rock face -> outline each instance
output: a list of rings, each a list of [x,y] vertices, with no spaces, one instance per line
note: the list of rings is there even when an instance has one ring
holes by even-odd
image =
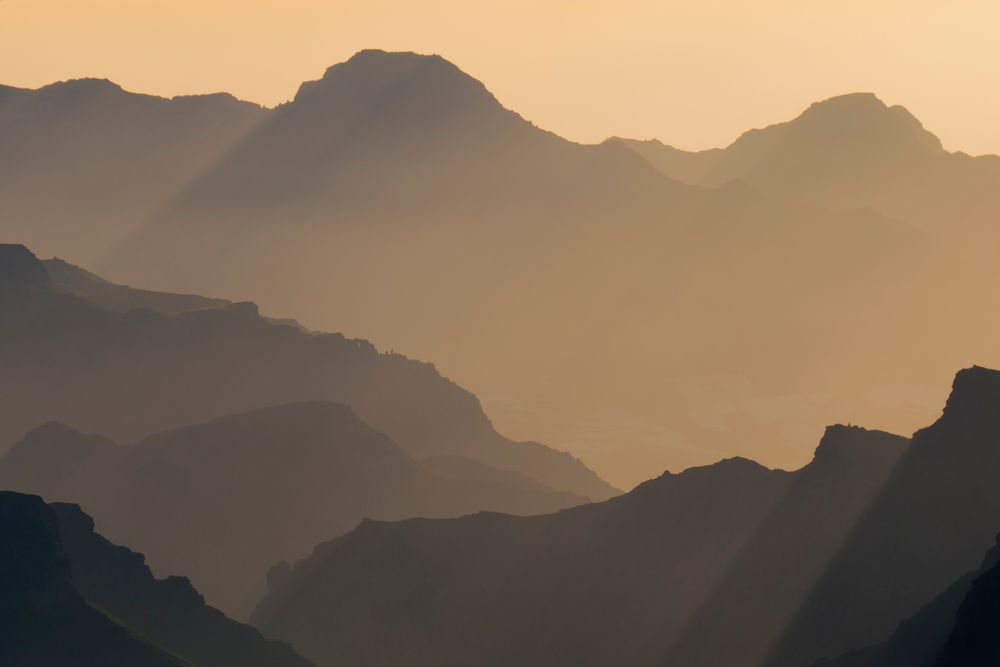
[[[70,561],[61,547],[56,519],[52,511],[40,498],[0,491],[0,664],[22,667],[92,667],[191,667],[189,663],[175,657],[112,620],[90,605],[74,588],[70,580]]]
[[[323,399],[347,404],[363,419],[417,457],[446,454],[468,456],[497,469],[520,472],[553,489],[595,499],[604,499],[617,492],[573,457],[535,443],[515,443],[496,433],[474,395],[441,376],[432,365],[377,351],[373,344],[335,334],[310,334],[297,327],[274,323],[260,316],[253,305],[234,303],[169,314],[148,309],[152,301],[132,295],[147,307],[121,313],[108,311],[55,282],[38,282],[46,270],[37,259],[18,270],[18,275],[36,275],[36,282],[8,279],[0,293],[0,396],[0,442],[11,443],[42,423],[56,421],[121,442],[132,442],[151,434],[229,414],[286,403]],[[33,259],[24,248],[6,252]]]
[[[959,372],[943,416],[911,441],[850,426],[829,428],[811,464],[794,473],[770,471],[748,461],[734,460],[653,480],[622,497],[544,517],[522,518],[482,515],[447,521],[370,522],[323,547],[280,577],[252,619],[268,635],[288,639],[319,664],[419,664],[674,665],[746,667],[804,665],[884,642],[898,626],[979,562],[984,549],[993,543],[1000,510],[1000,393],[1000,372],[977,368]],[[867,650],[850,656],[856,666],[875,655]]]
[[[352,529],[364,518],[397,519],[415,516],[448,517],[486,509],[523,514],[550,512],[584,502],[580,497],[553,491],[531,479],[476,464],[473,470],[438,474],[414,460],[387,437],[369,428],[346,406],[325,402],[306,402],[253,411],[149,437],[133,446],[120,446],[52,422],[31,432],[0,461],[0,486],[38,493],[49,499],[77,501],[98,520],[105,535],[144,551],[157,571],[189,575],[213,604],[236,616],[246,616],[264,594],[264,573],[274,562],[304,558],[317,543]]]

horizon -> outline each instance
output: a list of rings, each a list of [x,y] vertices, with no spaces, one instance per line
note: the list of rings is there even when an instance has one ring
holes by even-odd
[[[1000,153],[1000,130],[990,119],[1000,116],[1000,94],[991,83],[1000,50],[988,32],[1000,19],[1000,7],[979,0],[956,12],[944,7],[916,7],[892,0],[848,5],[829,3],[803,8],[781,0],[735,8],[719,0],[707,3],[673,2],[652,7],[638,0],[610,8],[600,3],[532,5],[526,2],[490,9],[441,0],[415,8],[389,1],[358,7],[301,0],[292,4],[267,2],[252,12],[229,0],[197,4],[108,0],[82,6],[65,0],[42,4],[5,0],[0,10],[0,83],[32,89],[55,81],[87,77],[106,78],[131,91],[164,96],[224,92],[270,108],[292,97],[299,84],[364,48],[439,54],[487,85],[502,103],[535,124],[578,143],[596,143],[613,136],[658,140],[689,151],[727,146],[745,130],[792,117],[811,103],[853,91],[872,91],[889,105],[902,104],[938,134],[947,149],[975,155]],[[457,26],[493,25],[493,32],[457,30]],[[519,36],[517,49],[503,48],[510,33]],[[851,44],[850,52],[829,48],[836,43]],[[947,48],[927,49],[930,38]]]
[[[21,88],[32,90],[78,81],[104,81],[116,86],[125,93],[167,99],[219,95],[228,95],[241,102],[257,105],[263,109],[271,111],[294,100],[294,94],[287,99],[271,105],[240,97],[230,91],[222,89],[214,91],[194,93],[178,93],[170,96],[148,91],[131,89],[108,77],[98,76],[86,76],[52,81],[33,88]],[[747,132],[785,123],[795,119],[811,107],[845,97],[860,96],[871,96],[888,108],[901,107],[922,122],[922,126],[940,139],[941,137],[933,128],[929,128],[903,103],[888,102],[876,91],[857,90],[838,93],[822,99],[813,100],[797,112],[785,118],[777,118],[758,126],[744,128],[729,143],[697,149],[690,149],[690,152],[708,151],[728,147]],[[563,135],[554,129],[538,125],[515,108],[510,107],[497,98],[502,107],[516,113],[543,130],[551,132],[568,141],[582,145],[598,145],[610,140],[623,139],[658,143],[683,150],[688,150],[666,137],[643,137],[623,135],[610,135],[593,142],[579,141]],[[324,68],[324,74],[330,68],[344,63],[359,54],[367,51],[380,52],[392,55],[414,55],[422,57],[439,57],[457,67],[462,73],[483,84],[490,93],[496,96],[487,82],[480,79],[443,55],[436,53],[420,53],[409,51],[389,51],[377,48],[365,48],[344,60]],[[1000,156],[1000,150],[993,153],[972,153],[958,149],[951,149],[942,138],[943,148],[950,152],[965,153],[976,157]],[[315,79],[303,79],[300,84],[322,79],[322,74]],[[0,81],[0,86],[8,85]]]

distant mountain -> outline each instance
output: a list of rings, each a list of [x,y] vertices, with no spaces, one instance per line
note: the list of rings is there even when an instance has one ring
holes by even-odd
[[[0,663],[20,667],[90,667],[97,664],[106,667],[193,667],[190,663],[170,654],[94,608],[76,591],[70,581],[70,562],[61,547],[55,516],[40,498],[0,491],[0,641]]]
[[[142,555],[112,544],[94,532],[93,521],[75,505],[47,505],[38,497],[2,491],[0,495],[0,539],[5,547],[0,553],[3,595],[0,599],[0,658],[2,664],[23,667],[121,666],[125,667],[168,666],[228,667],[237,664],[249,667],[310,667],[310,663],[294,653],[286,644],[264,640],[255,629],[232,621],[208,606],[185,578],[173,577],[157,581],[144,564]]]
[[[818,104],[795,122],[749,135],[725,153],[713,180],[670,176],[619,140],[591,147],[566,141],[504,108],[483,84],[440,57],[368,50],[330,68],[283,105],[265,111],[228,98],[157,100],[91,81],[11,93],[2,106],[44,107],[77,142],[50,131],[28,132],[0,111],[0,135],[23,135],[14,168],[24,186],[5,186],[0,232],[41,252],[69,258],[118,283],[260,303],[262,311],[293,315],[309,329],[345,331],[428,360],[481,397],[500,431],[570,450],[619,487],[630,487],[661,469],[679,470],[733,456],[750,456],[769,465],[801,467],[823,424],[852,420],[906,433],[929,420],[952,371],[973,359],[1000,365],[994,343],[1000,326],[989,310],[993,242],[1000,178],[993,159],[947,154],[911,115],[863,95]],[[54,177],[73,164],[91,165],[88,178]],[[73,89],[88,90],[88,115],[81,116]],[[406,447],[405,439],[359,410],[362,417]],[[192,129],[166,132],[164,117]],[[94,153],[119,160],[91,164]],[[164,175],[149,175],[151,160]]]
[[[0,134],[5,138],[0,153],[0,197],[4,202],[4,238],[46,245],[92,259],[121,242],[172,199],[197,174],[224,155],[266,117],[267,110],[226,95],[181,96],[169,99],[126,92],[113,82],[97,79],[83,79],[56,83],[36,90],[6,88],[0,99]]]
[[[265,573],[275,562],[305,557],[316,543],[350,530],[364,518],[399,519],[416,516],[447,517],[486,509],[523,514],[549,512],[586,501],[580,497],[553,491],[528,478],[493,470],[477,462],[477,474],[438,475],[415,461],[387,437],[373,431],[344,406],[320,401],[263,409],[153,436],[126,448],[52,422],[31,432],[0,461],[0,486],[40,494],[49,499],[78,501],[98,521],[104,534],[145,551],[157,571],[188,575],[216,607],[244,617],[264,594]]]
[[[327,400],[347,404],[364,420],[414,456],[455,455],[470,457],[492,467],[520,472],[550,488],[594,499],[605,499],[616,492],[575,458],[536,443],[515,443],[497,434],[474,396],[438,374],[433,366],[378,351],[369,342],[347,339],[338,334],[311,334],[292,326],[277,325],[261,317],[252,303],[228,304],[170,315],[149,310],[150,294],[143,295],[145,308],[116,314],[78,296],[50,280],[44,266],[21,245],[0,245],[0,266],[11,267],[0,285],[0,393],[6,397],[0,408],[0,442],[12,443],[37,425],[54,420],[125,443],[187,424],[268,406],[314,400]]]
[[[137,289],[109,282],[92,273],[58,258],[42,261],[50,280],[54,285],[104,309],[123,314],[136,309],[146,309],[170,315],[201,309],[232,305],[229,301],[222,299],[210,298],[197,295],[177,294]]]
[[[973,157],[944,150],[939,139],[902,106],[888,106],[870,92],[839,96],[814,104],[794,120],[746,132],[727,148],[691,153],[652,141],[622,140],[666,175],[685,183],[716,186],[738,178],[767,192],[837,208],[862,208],[869,205],[888,215],[937,229],[981,221],[1000,210],[1000,197],[994,189],[1000,178],[1000,156]]]
[[[829,428],[809,466],[792,473],[771,471],[745,460],[733,460],[656,479],[619,498],[542,517],[517,518],[486,514],[446,521],[367,522],[354,531],[322,546],[278,581],[252,618],[266,635],[286,639],[320,665],[428,664],[661,665],[756,667],[802,665],[885,641],[901,621],[917,612],[953,581],[974,567],[993,538],[1000,515],[1000,490],[994,482],[1000,471],[1000,372],[977,368],[959,372],[942,418],[907,440],[850,426]]]

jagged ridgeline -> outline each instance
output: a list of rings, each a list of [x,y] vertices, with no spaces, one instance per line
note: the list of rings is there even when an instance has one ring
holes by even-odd
[[[0,385],[3,395],[1,436],[15,447],[0,462],[0,486],[43,494],[47,499],[81,502],[111,537],[145,551],[158,571],[189,575],[216,605],[235,615],[247,615],[263,593],[265,571],[279,561],[303,558],[315,544],[352,528],[363,518],[399,519],[414,516],[454,516],[483,509],[533,515],[612,495],[616,491],[576,459],[536,443],[515,443],[497,434],[472,395],[439,375],[433,366],[377,351],[371,344],[337,335],[308,333],[294,324],[261,318],[253,304],[234,304],[201,297],[144,292],[110,284],[61,262],[41,263],[23,246],[0,246]]]
[[[0,231],[43,254],[65,256],[117,282],[256,300],[266,312],[293,314],[312,328],[353,332],[433,362],[481,394],[502,431],[572,449],[616,486],[629,488],[657,471],[706,464],[723,455],[752,456],[771,466],[799,467],[808,454],[800,445],[843,416],[908,432],[927,421],[950,374],[972,360],[1000,366],[994,343],[1000,332],[990,309],[995,221],[1000,213],[1000,158],[950,153],[912,114],[869,95],[847,95],[817,103],[792,121],[749,132],[725,149],[694,154],[618,139],[591,146],[566,141],[504,108],[483,84],[440,57],[369,50],[333,67],[277,108],[265,109],[222,95],[167,99],[130,93],[107,81],[83,80],[0,93],[0,197],[5,209]]]
[[[809,664],[886,641],[898,625],[979,564],[1000,525],[1000,372],[977,368],[959,372],[942,418],[910,439],[854,427],[830,427],[810,464],[795,472],[770,470],[748,460],[733,459],[652,480],[623,496],[545,516],[522,518],[491,514],[436,521],[370,522],[323,546],[280,579],[252,619],[269,636],[285,638],[320,665],[671,665],[689,667],[780,667]],[[949,643],[949,655],[994,650],[995,643],[982,644],[997,603],[993,575],[977,578]],[[937,648],[926,652],[932,666],[952,627],[967,581],[946,613]]]

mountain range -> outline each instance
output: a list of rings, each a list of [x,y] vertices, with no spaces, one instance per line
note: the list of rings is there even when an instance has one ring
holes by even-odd
[[[0,246],[0,314],[0,383],[5,389],[3,436],[28,431],[0,461],[0,487],[38,493],[47,499],[78,502],[95,517],[108,536],[146,551],[156,570],[190,576],[215,605],[236,616],[246,615],[264,592],[264,572],[278,560],[303,558],[316,543],[348,530],[365,517],[454,516],[483,509],[528,514],[550,511],[614,494],[615,490],[570,456],[536,443],[513,443],[496,433],[473,396],[440,376],[430,365],[379,353],[369,344],[261,318],[253,304],[235,304],[192,296],[158,294],[111,285],[60,262],[43,263],[22,246]],[[118,307],[112,311],[78,295],[74,290]],[[95,431],[135,445],[123,447]],[[362,416],[387,434],[372,429]]]
[[[368,50],[332,67],[275,109],[263,109],[223,95],[167,99],[129,93],[103,80],[69,81],[34,90],[8,89],[0,96],[0,135],[18,139],[0,150],[0,193],[6,203],[0,232],[43,253],[70,257],[118,283],[139,284],[175,293],[212,293],[236,302],[254,298],[268,314],[293,315],[309,329],[358,332],[381,346],[429,359],[480,396],[502,431],[568,448],[617,486],[630,487],[658,469],[678,470],[739,454],[784,467],[801,466],[822,424],[850,420],[906,432],[929,420],[950,372],[975,360],[997,366],[989,280],[1000,159],[950,153],[908,112],[869,95],[848,95],[817,103],[796,120],[748,133],[728,148],[694,156],[648,143],[614,140],[591,146],[572,143],[537,127],[501,105],[484,85],[440,57]],[[373,421],[406,448],[405,438]]]
[[[1000,523],[1000,492],[994,482],[1000,470],[1000,372],[974,367],[958,374],[942,417],[909,439],[854,427],[830,427],[808,465],[796,472],[773,471],[747,460],[733,459],[652,480],[620,497],[543,516],[520,518],[487,513],[449,520],[367,521],[350,533],[325,544],[279,579],[252,618],[267,636],[284,638],[317,664],[500,665],[654,665],[778,667],[805,665],[887,641],[902,620],[914,615],[960,577],[977,568]]]

